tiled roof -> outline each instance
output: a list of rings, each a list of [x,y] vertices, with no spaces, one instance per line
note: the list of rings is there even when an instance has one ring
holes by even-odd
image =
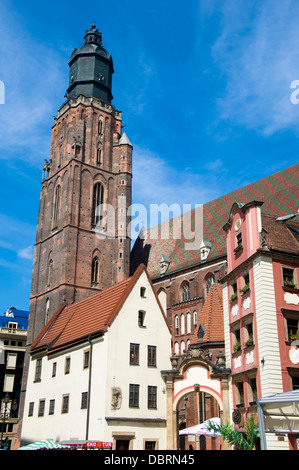
[[[262,212],[282,216],[296,211],[299,206],[299,163],[232,192],[203,205],[203,239],[213,245],[208,259],[215,258],[226,254],[226,238],[222,227],[227,222],[230,210],[234,202],[247,203],[253,200],[263,201]],[[163,233],[156,239],[150,238],[148,230],[146,233],[149,238],[143,239],[137,239],[131,253],[131,273],[135,270],[140,263],[145,264],[152,279],[160,276],[160,262],[162,255],[170,257],[170,266],[167,273],[174,272],[201,262],[200,250],[186,250],[184,239],[163,239]],[[160,227],[163,231],[168,223],[164,223]],[[193,224],[194,222],[194,209],[191,213]],[[170,233],[172,225],[173,221],[170,221]]]
[[[112,322],[117,313],[145,267],[141,264],[133,276],[105,290],[83,300],[70,305],[62,305],[51,318],[44,328],[33,342],[31,346],[31,351],[34,351],[45,348],[49,351],[57,350],[88,337],[89,335],[104,331]]]
[[[299,221],[295,220],[277,221],[276,217],[266,214],[262,214],[262,226],[265,236],[267,244],[268,249],[291,254],[299,255]]]
[[[224,331],[223,308],[222,286],[219,284],[213,284],[210,288],[197,325],[196,329],[193,336],[191,340],[191,344],[196,344],[210,342],[220,342],[224,341]],[[198,341],[198,335],[199,329],[203,324],[204,330],[204,334],[202,339]]]

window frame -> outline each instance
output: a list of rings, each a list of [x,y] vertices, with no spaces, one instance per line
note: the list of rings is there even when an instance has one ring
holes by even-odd
[[[140,385],[138,384],[129,384],[129,408],[139,408],[139,403]]]
[[[132,365],[139,365],[140,353],[140,344],[136,343],[130,343],[130,349],[129,364]]]
[[[148,345],[148,361],[147,363],[148,367],[157,367],[157,346],[152,345]]]

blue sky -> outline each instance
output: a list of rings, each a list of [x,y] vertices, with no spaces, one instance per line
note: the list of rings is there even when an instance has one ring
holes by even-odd
[[[5,104],[0,104],[0,192],[1,196],[0,221],[0,312],[11,306],[22,309],[29,309],[32,261],[43,161],[49,157],[52,120],[63,101],[68,84],[68,60],[74,48],[82,45],[85,31],[94,21],[103,35],[103,45],[113,57],[115,72],[113,79],[114,106],[123,112],[124,129],[134,147],[133,201],[147,205],[151,203],[201,204],[298,162],[299,144],[299,106],[291,103],[291,81],[299,79],[299,3],[294,0],[279,1],[275,0],[191,0],[182,3],[176,0],[153,0],[149,2],[115,0],[111,3],[102,1],[70,1],[2,0],[0,15],[0,80],[5,84]]]

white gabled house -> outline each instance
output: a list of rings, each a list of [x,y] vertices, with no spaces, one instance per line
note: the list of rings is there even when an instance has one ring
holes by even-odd
[[[110,288],[74,304],[61,306],[31,345],[31,354],[22,429],[21,444],[44,439],[51,439],[57,442],[83,440],[113,442],[113,449],[166,449],[167,417],[165,384],[160,371],[170,369],[171,343],[171,332],[161,305],[155,293],[145,267],[141,265],[132,277]]]

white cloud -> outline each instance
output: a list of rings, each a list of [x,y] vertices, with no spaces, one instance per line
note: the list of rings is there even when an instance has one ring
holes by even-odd
[[[29,246],[27,247],[22,249],[18,251],[18,256],[25,259],[32,260],[33,258],[34,251],[34,247],[33,246]]]
[[[53,122],[52,116],[56,113],[57,107],[53,101],[53,97],[63,96],[62,91],[66,85],[65,81],[67,72],[65,64],[60,55],[31,37],[29,33],[23,28],[18,19],[11,11],[6,10],[0,17],[0,79],[5,83],[5,104],[0,106],[0,159],[7,159],[12,157],[23,159],[30,164],[40,164],[49,153],[50,143],[50,126]],[[10,31],[14,31],[13,36]]]
[[[200,174],[193,173],[187,169],[182,171],[174,168],[165,160],[151,151],[134,145],[133,158],[133,172],[134,176],[133,183],[133,202],[143,204],[147,206],[151,204],[179,204],[182,208],[184,204],[201,204],[213,198],[213,190],[211,182],[205,181],[205,177]]]
[[[225,2],[211,2],[215,6],[203,12],[209,16],[214,13],[221,14],[221,33],[212,49],[213,56],[223,76],[224,91],[220,93],[218,104],[221,118],[252,129],[258,130],[266,136],[270,135],[279,130],[290,128],[299,132],[298,118],[299,114],[299,106],[293,105],[290,100],[291,92],[290,85],[293,80],[299,79],[298,65],[299,61],[299,36],[298,32],[299,16],[299,4],[294,0],[282,2],[270,0],[254,3],[247,1],[226,0]]]

